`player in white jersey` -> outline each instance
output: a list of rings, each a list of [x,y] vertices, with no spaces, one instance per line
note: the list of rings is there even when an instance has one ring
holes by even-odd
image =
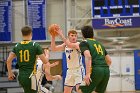
[[[76,49],[68,48],[66,45],[65,50],[65,51],[67,62],[67,68],[68,68],[65,81],[65,85],[68,86],[72,86],[72,87],[78,84],[81,84],[81,82],[83,78],[84,72],[84,68],[82,62],[82,57],[80,52]]]
[[[41,83],[43,78],[45,74],[44,68],[46,66],[48,67],[46,64],[43,64],[43,62],[39,59],[37,60],[37,64],[36,65],[37,68],[36,69],[37,69],[37,73],[36,72],[37,90],[38,90],[38,93],[53,93],[46,88],[42,86]],[[46,76],[46,79],[49,79],[49,82],[50,80],[60,80],[61,79],[61,76],[60,75],[51,76],[50,74],[49,78],[48,78],[48,76]],[[47,58],[49,58],[49,51],[45,49],[44,51]],[[55,65],[58,65],[58,62],[55,62],[55,63],[51,64],[52,66],[51,67],[55,66]],[[49,72],[50,73],[50,72]],[[48,75],[48,74],[47,74]]]
[[[61,51],[65,50],[67,62],[67,68],[68,68],[65,80],[64,93],[71,93],[73,87],[76,86],[76,89],[77,91],[80,84],[82,81],[83,76],[84,72],[84,69],[82,63],[82,58],[80,53],[79,44],[77,41],[77,32],[74,30],[70,30],[68,33],[68,39],[65,39],[62,33],[63,32],[58,31],[60,32],[59,34],[62,39],[64,42],[63,44],[59,45],[56,46],[55,43],[55,36],[52,36],[51,41],[51,47],[52,51]]]

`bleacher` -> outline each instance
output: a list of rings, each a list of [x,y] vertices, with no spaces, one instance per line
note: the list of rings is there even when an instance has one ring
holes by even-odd
[[[22,87],[19,84],[17,79],[10,81],[8,80],[8,77],[6,73],[7,73],[5,69],[5,63],[2,64],[0,64],[0,67],[2,67],[2,69],[1,69],[2,71],[0,71],[0,93],[23,93],[23,90]],[[3,65],[4,67],[2,67]],[[4,65],[3,64],[4,64]],[[16,70],[15,71],[16,71]]]
[[[0,93],[23,93],[23,90],[19,84],[17,80],[15,80],[9,81],[7,77],[0,77]]]
[[[7,72],[6,63],[4,60],[5,60],[8,54],[7,55],[8,51],[6,49],[2,48],[1,47],[2,51],[0,51],[0,53],[2,53],[4,54],[0,56],[0,61],[1,59],[0,64],[0,93],[23,93],[23,90],[16,79],[11,81],[8,80]]]

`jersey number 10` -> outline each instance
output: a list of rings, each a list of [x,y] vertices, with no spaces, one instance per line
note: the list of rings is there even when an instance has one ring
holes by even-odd
[[[22,61],[27,62],[29,61],[29,50],[20,50],[19,54],[20,52],[20,62],[24,62]]]

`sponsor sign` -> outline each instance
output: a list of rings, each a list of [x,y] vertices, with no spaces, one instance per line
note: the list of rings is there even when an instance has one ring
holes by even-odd
[[[118,17],[116,18],[109,18],[95,19],[92,20],[92,24],[95,30],[96,29],[103,29],[118,28],[123,28],[136,27],[140,27],[140,17]]]

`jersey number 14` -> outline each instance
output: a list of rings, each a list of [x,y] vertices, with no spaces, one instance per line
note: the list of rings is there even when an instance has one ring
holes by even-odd
[[[96,48],[97,53],[103,55],[103,52],[102,48],[100,44],[96,45],[98,44],[94,44],[95,50]]]

